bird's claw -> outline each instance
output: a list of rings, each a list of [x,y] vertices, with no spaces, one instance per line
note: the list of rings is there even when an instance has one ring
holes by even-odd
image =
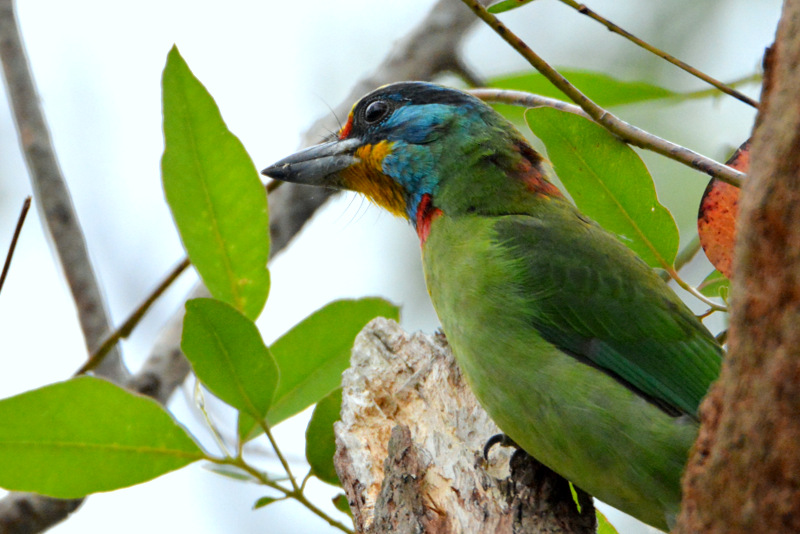
[[[489,438],[486,443],[483,449],[483,453],[484,459],[488,461],[488,455],[491,449],[496,445],[500,445],[506,447],[513,447],[517,449],[521,449],[517,443],[512,440],[509,436],[503,433],[498,433]]]

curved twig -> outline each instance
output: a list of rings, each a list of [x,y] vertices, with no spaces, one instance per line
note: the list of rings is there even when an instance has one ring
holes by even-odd
[[[681,69],[713,86],[719,90],[755,108],[759,108],[759,102],[747,96],[718,80],[702,72],[681,60],[644,41],[603,17],[583,4],[579,3],[574,0],[558,0],[562,3],[571,7],[580,13],[602,24],[609,30],[625,38],[644,49],[658,56]]]
[[[530,64],[560,90],[583,109],[592,119],[625,141],[639,147],[637,139],[641,134],[641,130],[626,123],[598,105],[580,91],[532,50],[516,35],[512,32],[496,17],[488,12],[477,0],[462,0],[473,12],[525,58]],[[708,174],[739,188],[745,175],[724,165],[710,167],[691,165],[696,168],[700,168]],[[655,145],[653,150],[672,159],[679,160],[669,147]]]
[[[608,129],[623,141],[632,145],[661,154],[701,172],[723,180],[738,186],[744,174],[714,160],[681,146],[654,135],[612,115],[615,126],[615,130]],[[521,91],[482,88],[469,91],[474,95],[483,100],[528,107],[550,107],[582,116],[606,126],[595,119],[580,107],[555,99]],[[605,120],[612,120],[607,115]],[[622,136],[619,131],[626,132]]]

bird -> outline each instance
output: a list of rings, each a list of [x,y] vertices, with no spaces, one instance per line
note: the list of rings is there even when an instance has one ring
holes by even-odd
[[[719,373],[724,351],[715,338],[652,268],[613,235],[583,214],[553,184],[554,169],[509,121],[482,101],[463,91],[426,82],[400,82],[380,87],[354,103],[344,126],[328,141],[297,152],[264,169],[261,173],[276,180],[359,192],[390,213],[408,220],[419,237],[427,290],[458,364],[480,404],[509,438],[538,461],[602,501],[663,531],[673,525],[680,508],[682,472],[699,428],[698,406]]]

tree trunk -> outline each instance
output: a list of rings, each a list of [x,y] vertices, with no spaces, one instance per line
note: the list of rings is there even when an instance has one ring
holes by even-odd
[[[479,405],[463,379],[443,336],[407,335],[395,322],[376,318],[357,336],[349,369],[344,374],[341,419],[335,426],[337,445],[335,464],[352,510],[357,532],[376,533],[494,533],[505,534],[562,533],[587,534],[595,532],[596,522],[591,496],[579,491],[581,513],[573,500],[568,482],[524,453],[498,446],[491,448],[488,461],[483,458],[483,448],[488,439],[500,431]]]
[[[742,191],[734,264],[729,350],[721,376],[702,406],[702,427],[684,478],[683,508],[676,531],[682,533],[712,532],[741,533],[747,532],[800,533],[800,67],[800,0],[786,0],[776,39],[767,60],[762,104],[753,138],[750,176]]]

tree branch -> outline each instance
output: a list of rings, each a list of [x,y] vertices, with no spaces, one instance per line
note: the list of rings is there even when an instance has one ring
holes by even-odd
[[[17,24],[13,0],[0,0],[0,56],[21,146],[29,171],[35,194],[35,200],[41,211],[76,306],[83,335],[89,353],[95,352],[102,340],[111,330],[109,317],[99,284],[96,279],[82,231],[64,178],[58,164],[50,135],[39,103],[40,99],[36,90]],[[116,348],[96,372],[119,383],[128,377]]]
[[[724,176],[729,179],[740,180],[745,175],[728,166],[693,151],[689,149],[666,140],[613,116],[613,120],[616,125],[614,131],[602,124],[621,140],[632,145],[664,155],[678,162],[709,175],[716,177]],[[575,114],[596,122],[594,118],[578,106],[555,99],[521,91],[486,88],[482,88],[469,91],[476,97],[489,102],[499,102],[513,105],[531,107],[548,107]],[[622,135],[616,131],[626,133]]]
[[[685,474],[683,507],[676,532],[800,533],[800,487],[796,481],[800,466],[800,417],[800,277],[800,173],[800,44],[800,0],[785,0],[775,43],[767,56],[762,104],[753,135],[750,176],[741,192],[732,284],[732,304],[728,354],[720,377],[701,407],[702,426]]]
[[[636,134],[642,131],[626,123],[591,100],[573,85],[562,75],[541,58],[516,35],[512,32],[496,17],[488,12],[477,0],[462,0],[470,9],[521,55],[556,87],[577,104],[595,121],[623,140],[638,147]],[[702,169],[707,173],[734,186],[740,187],[744,174],[725,166],[721,166],[712,173],[710,168]],[[654,151],[677,161],[683,161],[675,156],[669,147],[654,145]]]
[[[755,100],[727,85],[695,68],[681,60],[642,40],[590,9],[584,4],[579,3],[574,0],[559,0],[564,4],[569,6],[576,10],[580,13],[604,25],[608,30],[625,38],[651,53],[661,58],[692,75],[704,81],[719,90],[753,107],[758,108],[759,103]]]
[[[22,150],[28,167],[36,199],[71,292],[88,352],[92,353],[111,329],[110,320],[101,291],[90,260],[85,240],[65,181],[58,164],[50,135],[42,112],[16,19],[13,0],[0,0],[0,58]],[[82,499],[60,500],[23,493],[11,493],[0,502],[0,531],[17,533],[38,532],[62,520],[80,506]],[[97,374],[119,383],[124,382],[130,376],[123,365],[119,348],[114,347],[102,364],[96,370]]]

